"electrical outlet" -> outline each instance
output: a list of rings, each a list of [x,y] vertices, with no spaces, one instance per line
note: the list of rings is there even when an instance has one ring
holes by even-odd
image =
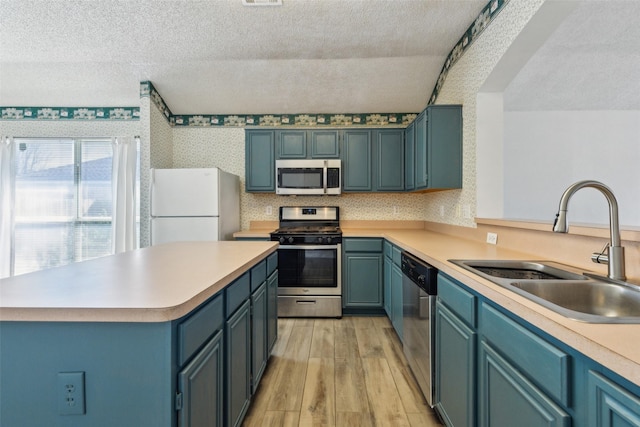
[[[272,206],[268,205],[270,206],[266,206],[265,210],[265,214],[268,215],[272,215],[273,211],[272,210]]]
[[[393,214],[395,215],[399,215],[399,207],[397,206],[393,206]]]
[[[59,372],[57,379],[58,407],[60,415],[81,415],[85,413],[85,372]]]
[[[439,208],[439,213],[441,218],[443,218],[445,215],[445,210],[444,205],[440,205]]]
[[[463,206],[463,217],[469,219],[467,218],[471,218],[471,209],[470,205],[466,204],[464,205]]]
[[[487,243],[496,245],[497,243],[497,233],[488,232],[487,235],[487,240],[486,238]]]

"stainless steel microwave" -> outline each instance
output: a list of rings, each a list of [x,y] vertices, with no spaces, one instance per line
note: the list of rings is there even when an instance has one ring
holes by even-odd
[[[341,192],[341,159],[286,159],[284,160],[276,160],[276,194],[283,195],[339,195]]]

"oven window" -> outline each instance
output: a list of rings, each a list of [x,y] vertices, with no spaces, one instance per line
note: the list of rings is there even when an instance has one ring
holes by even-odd
[[[296,249],[290,246],[290,248],[278,250],[279,287],[331,288],[335,288],[338,286],[337,273],[337,255],[338,251],[334,248],[330,249]]]
[[[317,188],[323,188],[323,168],[283,168],[279,169],[278,184],[279,188],[291,188],[295,189],[297,188],[301,189],[308,188],[312,189]]]

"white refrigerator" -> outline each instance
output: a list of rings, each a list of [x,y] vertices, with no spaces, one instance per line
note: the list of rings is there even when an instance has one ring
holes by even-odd
[[[175,241],[205,241],[232,240],[234,232],[240,230],[240,190],[239,177],[216,168],[201,168],[197,169],[151,169],[150,201],[151,207],[151,245]]]

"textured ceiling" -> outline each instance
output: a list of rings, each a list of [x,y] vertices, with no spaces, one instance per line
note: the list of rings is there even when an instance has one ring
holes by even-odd
[[[541,48],[537,51],[504,91],[504,105],[506,110],[640,110],[640,0],[619,0],[597,1],[581,1],[578,6],[551,35]]]
[[[487,0],[286,0],[281,7],[246,7],[238,0],[182,1],[178,0],[88,1],[0,0],[0,106],[136,106],[139,102],[139,82],[149,80],[154,84],[174,114],[349,113],[378,112],[418,112],[425,106],[447,55],[486,4]]]

